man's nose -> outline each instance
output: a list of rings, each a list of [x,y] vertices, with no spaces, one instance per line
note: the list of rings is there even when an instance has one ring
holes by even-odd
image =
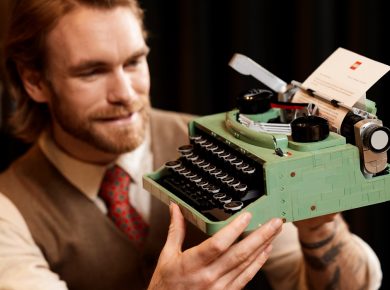
[[[109,82],[108,89],[108,101],[111,103],[127,103],[136,98],[136,93],[133,87],[133,82],[129,74],[127,74],[124,70],[120,69],[120,70],[114,72],[111,77]]]

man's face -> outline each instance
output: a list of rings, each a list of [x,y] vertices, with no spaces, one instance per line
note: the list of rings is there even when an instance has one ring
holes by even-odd
[[[106,153],[117,154],[133,150],[143,141],[148,120],[150,106],[149,99],[150,77],[146,58],[148,51],[139,22],[129,8],[123,7],[107,10],[92,9],[81,7],[63,17],[55,28],[49,33],[46,44],[47,50],[47,67],[46,71],[48,103],[53,119],[53,127],[57,143],[66,149],[71,144],[80,143]]]

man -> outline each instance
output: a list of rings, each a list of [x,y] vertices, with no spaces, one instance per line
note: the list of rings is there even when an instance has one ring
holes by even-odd
[[[17,104],[17,109],[13,121],[17,135],[32,142],[34,147],[0,176],[0,289],[145,289],[241,289],[248,283],[269,258],[264,268],[274,289],[376,289],[380,285],[381,273],[377,258],[365,243],[349,232],[345,223],[340,215],[332,215],[297,223],[298,232],[292,224],[281,225],[281,219],[275,218],[248,235],[242,235],[251,218],[249,214],[242,214],[214,236],[203,241],[196,229],[188,227],[186,241],[195,245],[182,248],[185,236],[185,223],[178,207],[172,203],[170,207],[171,220],[168,231],[169,217],[165,206],[141,189],[141,175],[171,159],[172,149],[185,142],[188,116],[152,110],[149,104],[149,74],[146,58],[148,52],[142,22],[142,12],[135,0],[26,0],[19,2],[12,15],[10,28],[6,41],[6,63]],[[131,214],[138,222],[118,228],[119,217],[112,213],[109,195],[103,194],[107,175],[113,168],[121,173],[121,180],[131,178],[130,190],[126,186],[120,190],[130,196]]]

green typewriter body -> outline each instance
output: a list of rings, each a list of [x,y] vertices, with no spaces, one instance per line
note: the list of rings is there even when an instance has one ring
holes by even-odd
[[[387,169],[379,174],[371,175],[364,174],[358,146],[347,143],[345,137],[332,132],[324,140],[313,142],[294,142],[289,135],[256,132],[242,125],[238,120],[238,110],[196,118],[189,125],[189,143],[179,148],[178,158],[167,162],[166,165],[154,172],[144,176],[144,188],[159,199],[168,204],[172,201],[178,204],[186,218],[207,234],[212,235],[223,227],[242,211],[252,212],[253,217],[247,230],[252,230],[274,217],[281,217],[287,222],[291,222],[379,203],[390,200],[390,176]],[[277,110],[272,109],[266,113],[258,115],[257,119],[265,122],[279,114]]]

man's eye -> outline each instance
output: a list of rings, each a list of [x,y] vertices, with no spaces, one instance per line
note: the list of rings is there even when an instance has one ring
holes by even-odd
[[[82,77],[88,77],[95,76],[99,74],[102,74],[103,72],[103,70],[99,69],[90,69],[92,70],[87,70],[80,73],[79,75]]]
[[[140,62],[141,61],[135,60],[128,62],[124,65],[127,67],[133,67],[137,66]]]
[[[140,57],[142,58],[138,58],[127,62],[127,64],[126,62],[124,66],[130,68],[134,68],[141,64],[143,62],[144,58],[145,57]]]

